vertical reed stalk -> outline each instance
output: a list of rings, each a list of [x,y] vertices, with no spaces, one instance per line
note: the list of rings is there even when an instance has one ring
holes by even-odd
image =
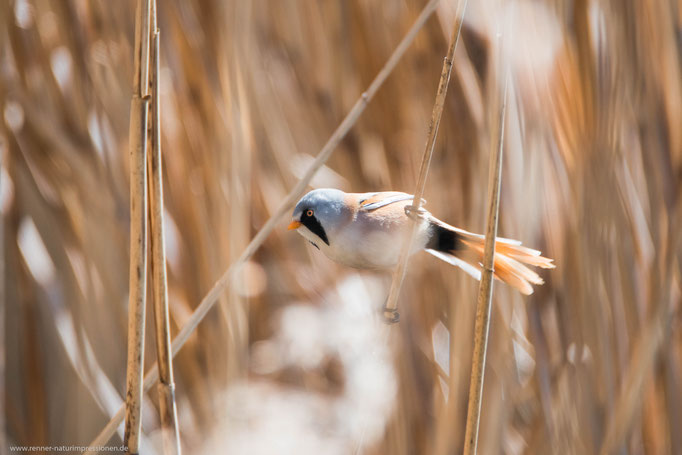
[[[162,176],[161,135],[159,86],[160,54],[160,31],[157,24],[157,1],[152,0],[151,7],[152,34],[151,61],[151,152],[148,156],[150,233],[151,255],[150,260],[157,355],[160,381],[158,385],[160,416],[164,453],[181,455],[181,449],[175,399],[175,388],[173,376],[166,268],[164,224],[164,210]]]
[[[419,173],[418,182],[414,194],[412,206],[412,213],[416,215],[421,211],[422,199],[442,114],[453,63],[454,55],[458,42],[466,8],[467,0],[461,0],[458,4],[455,24],[453,29],[447,54],[444,61],[433,110],[428,133]],[[406,274],[408,258],[412,249],[416,231],[417,222],[413,216],[409,234],[403,246],[397,267],[394,272],[388,298],[384,307],[384,315],[388,322],[397,322],[399,318],[397,310],[397,300]]]
[[[141,424],[142,385],[144,362],[144,339],[146,294],[147,226],[147,182],[146,178],[147,128],[149,100],[148,91],[150,0],[139,0],[137,6],[134,66],[133,96],[131,102],[129,141],[130,157],[131,225],[129,296],[128,342],[127,377],[126,386],[126,419],[124,443],[127,447],[127,453],[136,455],[139,451]]]
[[[491,156],[488,195],[489,200],[482,276],[480,282],[475,319],[474,340],[474,345],[465,436],[464,454],[471,455],[476,453],[477,449],[480,415],[490,320],[493,284],[495,243],[497,235],[502,162],[504,139],[504,129],[509,75],[505,74],[504,90],[499,115],[499,131],[496,152]]]

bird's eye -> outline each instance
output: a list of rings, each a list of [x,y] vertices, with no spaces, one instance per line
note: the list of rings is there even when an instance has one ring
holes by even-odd
[[[310,210],[307,210],[305,214],[306,214],[307,217],[312,217],[314,215],[314,211],[312,209],[308,209]]]

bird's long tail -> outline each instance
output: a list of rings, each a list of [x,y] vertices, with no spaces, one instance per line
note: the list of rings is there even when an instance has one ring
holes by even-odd
[[[432,217],[431,222],[431,238],[426,247],[427,251],[440,259],[457,266],[461,268],[475,278],[480,280],[484,251],[485,237],[462,230],[446,224]],[[496,250],[494,258],[494,277],[517,289],[522,293],[528,295],[533,293],[533,284],[540,285],[544,283],[538,274],[525,265],[551,269],[555,267],[552,259],[541,256],[539,251],[525,247],[518,241],[498,237],[496,241]]]

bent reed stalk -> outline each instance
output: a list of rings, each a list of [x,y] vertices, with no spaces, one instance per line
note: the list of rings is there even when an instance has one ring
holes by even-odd
[[[417,221],[414,216],[419,216],[422,204],[422,198],[437,136],[452,69],[455,51],[458,43],[466,9],[467,0],[461,0],[458,4],[458,11],[455,16],[457,19],[454,25],[447,54],[444,61],[429,127],[425,149],[423,154],[417,183],[411,208],[412,212],[409,234],[403,245],[398,264],[395,268],[389,293],[384,309],[384,316],[388,322],[393,323],[398,322],[399,318],[397,311],[397,300],[406,274],[409,255],[413,245],[416,232]]]

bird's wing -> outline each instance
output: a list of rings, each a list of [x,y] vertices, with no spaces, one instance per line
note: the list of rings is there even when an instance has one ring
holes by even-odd
[[[379,193],[369,193],[360,198],[359,203],[360,210],[367,211],[372,211],[394,203],[413,199],[413,195],[400,192],[381,192]]]

